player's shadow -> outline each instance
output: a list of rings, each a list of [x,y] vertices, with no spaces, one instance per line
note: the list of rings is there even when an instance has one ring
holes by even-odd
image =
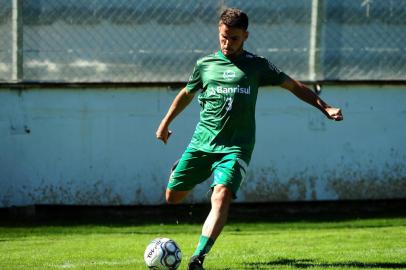
[[[251,270],[258,269],[269,269],[275,266],[290,266],[295,268],[302,269],[314,267],[320,267],[324,268],[337,267],[360,268],[371,268],[394,269],[406,269],[406,263],[393,263],[365,262],[359,262],[355,261],[343,262],[318,263],[313,260],[309,259],[279,259],[277,260],[267,262],[249,263],[244,264],[243,269]]]

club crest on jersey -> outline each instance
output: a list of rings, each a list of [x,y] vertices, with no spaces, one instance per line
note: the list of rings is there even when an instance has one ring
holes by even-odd
[[[227,70],[223,72],[223,78],[228,81],[231,81],[234,77],[235,79],[236,75],[235,71],[231,70]]]

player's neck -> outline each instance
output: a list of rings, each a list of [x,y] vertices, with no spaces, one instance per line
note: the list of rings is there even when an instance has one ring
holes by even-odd
[[[235,60],[237,60],[244,52],[244,50],[242,49],[237,52],[230,55],[225,55],[220,49],[221,54],[226,58],[232,61]]]

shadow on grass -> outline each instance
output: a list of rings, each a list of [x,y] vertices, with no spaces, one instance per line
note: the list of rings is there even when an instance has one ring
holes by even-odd
[[[366,268],[367,269],[371,268],[394,269],[406,269],[406,263],[399,263],[381,262],[383,263],[375,262],[359,262],[355,261],[343,262],[318,263],[313,260],[307,259],[279,259],[274,261],[253,263],[246,263],[242,269],[252,270],[257,269],[270,269],[276,266],[288,266],[300,269],[303,269],[315,267],[327,268],[334,267],[362,268]]]
[[[18,207],[0,208],[0,226],[46,226],[53,225],[58,226],[94,224],[101,225],[127,226],[132,225],[163,224],[202,224],[210,210],[210,204],[205,203],[201,204],[158,205],[110,206],[62,205],[36,205],[24,207]],[[252,203],[233,203],[229,215],[229,222],[255,223],[260,222],[266,222],[281,223],[301,221],[317,222],[330,221],[340,221],[369,218],[389,218],[406,217],[406,199],[393,200],[337,201],[284,202]]]

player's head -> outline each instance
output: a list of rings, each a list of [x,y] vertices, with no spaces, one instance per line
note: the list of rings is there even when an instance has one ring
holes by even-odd
[[[223,11],[220,16],[219,25],[219,38],[221,50],[224,55],[231,58],[241,54],[245,40],[248,38],[248,18],[247,14],[238,9],[228,8]]]
[[[247,14],[240,10],[235,8],[228,8],[224,10],[223,10],[220,16],[219,25],[223,24],[229,27],[239,28],[245,30],[243,31],[247,31],[248,27],[248,18]]]

